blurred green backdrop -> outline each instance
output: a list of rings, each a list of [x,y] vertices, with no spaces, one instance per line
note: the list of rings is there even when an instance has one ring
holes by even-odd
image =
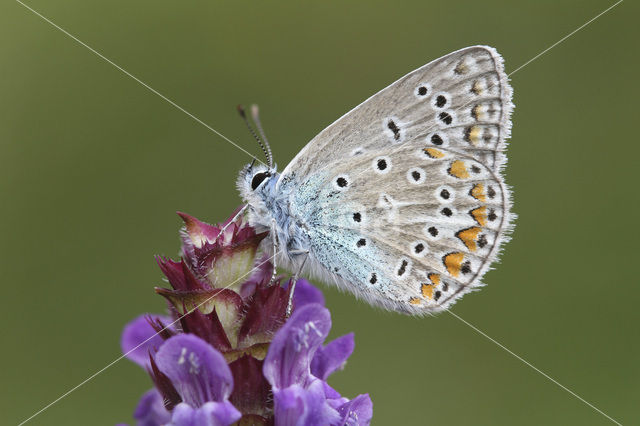
[[[16,424],[119,356],[121,326],[142,312],[164,310],[164,301],[151,290],[161,279],[153,254],[177,255],[179,222],[174,210],[183,210],[209,222],[224,219],[240,202],[234,185],[236,173],[250,158],[14,1],[0,4],[0,217],[2,289],[1,414],[3,424]],[[622,423],[637,424],[639,418],[640,372],[638,249],[638,177],[640,149],[637,141],[638,5],[628,0],[512,76],[516,106],[507,180],[514,188],[517,228],[496,269],[484,278],[489,286],[457,303],[455,312]],[[235,104],[259,102],[264,123],[281,168],[322,128],[376,91],[415,68],[450,51],[474,44],[494,45],[505,58],[507,71],[512,71],[613,3],[609,1],[366,1],[284,2],[31,0],[26,3],[251,152],[259,151],[235,112]],[[325,291],[334,320],[333,336],[355,331],[357,349],[346,368],[330,382],[347,397],[368,391],[374,400],[374,424],[439,425],[603,425],[611,422],[447,313],[420,319],[381,312],[329,288]],[[151,384],[141,369],[124,359],[34,419],[30,425],[108,425],[129,420],[138,398]]]

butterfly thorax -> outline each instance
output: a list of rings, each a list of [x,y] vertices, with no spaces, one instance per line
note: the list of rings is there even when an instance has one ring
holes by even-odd
[[[269,252],[273,246],[272,242],[275,235],[278,248],[282,255],[290,260],[297,257],[309,247],[308,238],[303,230],[304,226],[291,214],[290,205],[293,185],[286,183],[278,185],[280,174],[273,169],[268,171],[269,175],[257,186],[253,189],[252,184],[256,185],[255,176],[264,173],[261,169],[249,166],[239,175],[238,184],[242,197],[248,205],[248,212],[249,222],[258,232],[270,231],[270,242],[264,246]]]

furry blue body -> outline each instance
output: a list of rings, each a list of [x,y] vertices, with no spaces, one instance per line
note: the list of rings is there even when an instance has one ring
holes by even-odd
[[[291,198],[294,187],[293,183],[289,180],[278,185],[280,174],[274,170],[270,171],[271,175],[259,186],[255,190],[249,191],[247,186],[249,181],[254,174],[263,168],[249,166],[240,176],[238,184],[240,190],[249,205],[249,222],[260,231],[270,231],[272,240],[275,234],[278,250],[278,259],[285,257],[286,263],[294,262],[309,250],[310,244],[309,236],[304,225],[302,218],[291,215]],[[273,246],[273,239],[269,245]],[[269,247],[264,248],[269,251]]]

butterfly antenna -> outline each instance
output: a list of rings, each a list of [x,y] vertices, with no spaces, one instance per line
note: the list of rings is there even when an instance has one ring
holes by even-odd
[[[252,128],[246,115],[244,107],[238,104],[237,109],[239,113],[246,125],[248,129],[254,138],[260,146],[268,162],[268,166],[271,168],[272,164],[270,154],[270,150],[267,149],[262,141],[253,128]]]
[[[252,118],[265,145],[268,152],[268,158],[269,167],[273,167],[273,157],[269,142],[263,129],[261,123],[259,116],[259,110],[258,105],[254,104],[251,106]]]

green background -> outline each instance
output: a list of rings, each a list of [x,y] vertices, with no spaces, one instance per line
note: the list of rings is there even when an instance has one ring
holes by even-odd
[[[235,174],[250,158],[13,0],[0,4],[0,253],[1,289],[0,424],[16,424],[119,356],[119,341],[122,325],[142,312],[162,312],[165,303],[151,289],[162,282],[153,254],[177,255],[180,222],[174,211],[183,210],[211,222],[222,220],[240,203],[235,187]],[[638,46],[638,5],[628,0],[512,76],[516,106],[506,179],[513,186],[517,226],[498,266],[485,277],[488,287],[459,301],[453,311],[623,424],[637,424],[640,417],[639,244]],[[251,152],[260,152],[235,112],[235,104],[257,102],[281,169],[318,131],[377,90],[432,59],[471,44],[494,45],[505,58],[507,71],[512,71],[613,3],[609,1],[420,1],[282,2],[29,0],[29,5]],[[332,289],[324,291],[334,319],[333,337],[354,330],[357,348],[346,368],[329,381],[347,397],[369,391],[374,402],[374,424],[441,425],[611,425],[610,421],[447,313],[432,318],[411,318],[374,309]],[[124,359],[34,419],[30,425],[108,425],[127,420],[151,380],[135,365]]]

